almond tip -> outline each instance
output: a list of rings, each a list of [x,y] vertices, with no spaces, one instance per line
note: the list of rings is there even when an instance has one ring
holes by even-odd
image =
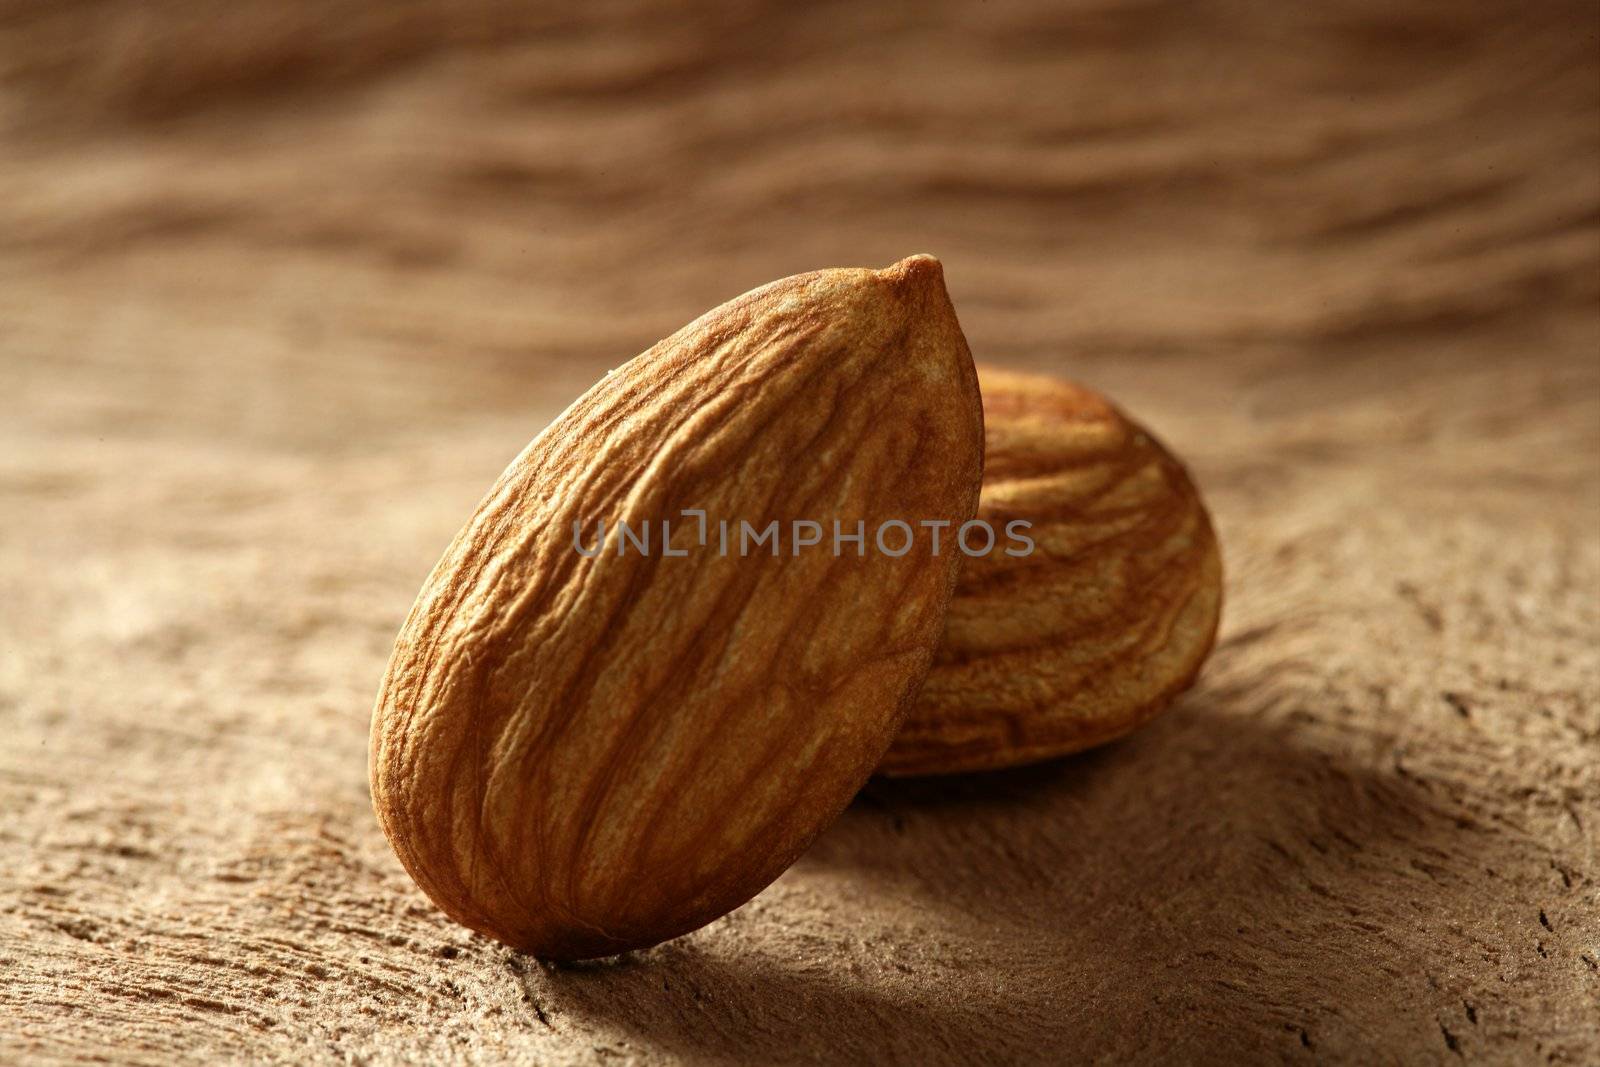
[[[908,282],[921,284],[936,283],[942,284],[943,278],[942,265],[936,257],[928,254],[917,254],[903,259],[879,272],[884,277],[893,282],[900,283]]]

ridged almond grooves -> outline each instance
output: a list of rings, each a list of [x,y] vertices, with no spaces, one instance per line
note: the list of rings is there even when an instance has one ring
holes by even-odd
[[[981,368],[987,441],[985,477],[979,513],[1002,537],[1011,520],[1030,520],[1034,552],[1012,557],[1001,551],[965,560],[937,661],[879,772],[889,775],[937,774],[1003,768],[1076,752],[1122,736],[1156,715],[1192,684],[1214,641],[1223,595],[1219,547],[1203,502],[1184,468],[1155,438],[1095,392],[1067,381]]]
[[[399,636],[375,709],[369,766],[375,810],[398,856],[426,894],[459,923],[551,959],[587,958],[644,947],[692,930],[737,907],[773,880],[846,805],[885,753],[938,644],[959,561],[954,553],[933,556],[924,538],[906,555],[820,551],[719,555],[716,522],[810,520],[872,530],[885,519],[968,521],[976,508],[982,469],[982,415],[975,372],[935,259],[919,255],[884,270],[827,270],[777,281],[719,307],[608,375],[542,432],[503,474],[432,572]],[[616,523],[673,523],[672,545],[684,558],[617,550]],[[608,525],[603,553],[588,559],[574,548],[574,520],[591,545],[598,520]],[[680,511],[706,510],[709,546]]]

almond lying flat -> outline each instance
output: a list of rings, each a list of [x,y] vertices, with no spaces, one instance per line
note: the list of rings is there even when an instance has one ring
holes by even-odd
[[[965,561],[936,663],[879,772],[890,775],[934,774],[1008,767],[1074,752],[1123,736],[1163,709],[1193,682],[1213,643],[1221,605],[1222,571],[1217,541],[1202,501],[1184,469],[1153,437],[1094,392],[1064,381],[985,368],[981,370],[988,448],[979,516],[999,530],[1013,520],[1030,520],[1034,551],[1025,557],[997,552]]]

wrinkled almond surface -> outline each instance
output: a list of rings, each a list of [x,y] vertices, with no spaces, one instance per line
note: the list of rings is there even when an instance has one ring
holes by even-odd
[[[1001,768],[1079,751],[1121,736],[1159,712],[1192,683],[1213,643],[1221,604],[1222,574],[1219,550],[1207,512],[1184,468],[1151,435],[1094,392],[1066,381],[983,368],[981,376],[987,436],[985,481],[978,515],[1000,531],[1012,520],[1030,520],[1034,552],[1021,558],[1000,552],[965,560],[941,649],[918,699],[880,769],[890,775],[931,774]]]
[[[933,557],[925,540],[904,556],[819,550],[718,554],[716,522],[861,521],[972,518],[981,482],[983,427],[975,373],[936,261],[923,255],[881,271],[830,270],[783,279],[717,308],[607,376],[540,434],[503,474],[431,574],[399,636],[375,710],[370,757],[374,808],[399,857],[424,891],[454,919],[512,945],[554,958],[584,958],[649,945],[696,928],[741,904],[778,876],[843,808],[886,751],[938,642],[959,559],[953,552]],[[667,519],[679,557],[618,550],[617,519],[637,527]],[[608,524],[602,553],[587,559],[574,549],[574,520],[591,544],[598,519]],[[683,509],[704,509],[711,528],[707,547]]]

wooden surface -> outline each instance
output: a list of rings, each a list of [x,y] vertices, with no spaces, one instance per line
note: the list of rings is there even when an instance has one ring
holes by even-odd
[[[576,15],[348,2],[0,6],[0,1059],[9,1061],[610,1062],[1308,1061],[1590,1063],[1600,1059],[1600,320],[1600,85],[1593,4],[1429,3],[722,4],[685,12],[603,4]],[[1194,693],[1125,743],[1030,770],[947,781],[876,782],[769,891],[704,931],[632,958],[557,970],[466,933],[427,905],[379,834],[366,793],[367,719],[392,639],[424,575],[491,480],[537,430],[601,373],[716,303],[774,277],[828,265],[884,265],[918,250],[936,253],[978,358],[1071,375],[1109,392],[1188,460],[1216,516],[1229,577],[1221,643]]]

